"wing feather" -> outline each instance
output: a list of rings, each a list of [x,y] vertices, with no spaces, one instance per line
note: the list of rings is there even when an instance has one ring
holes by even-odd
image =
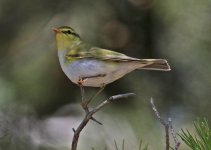
[[[66,58],[72,59],[73,58],[78,59],[89,58],[93,58],[108,61],[120,61],[124,62],[131,61],[140,61],[140,59],[135,58],[127,56],[121,53],[112,51],[110,50],[100,48],[96,47],[92,47],[91,45],[84,44],[73,48],[67,53]]]
[[[66,56],[67,59],[72,60],[79,59],[92,58],[101,60],[105,61],[126,62],[136,62],[142,65],[141,66],[139,69],[154,70],[167,71],[171,70],[170,67],[165,59],[139,59],[127,56],[121,53],[112,51],[105,49],[100,48],[91,46],[91,45],[82,43],[84,44],[77,45],[79,46],[72,48],[71,48]]]

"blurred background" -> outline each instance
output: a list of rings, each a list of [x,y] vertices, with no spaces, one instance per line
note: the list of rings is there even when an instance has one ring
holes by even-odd
[[[165,145],[164,136],[164,129],[154,115],[150,105],[150,99],[153,98],[163,118],[171,117],[176,131],[180,132],[182,128],[192,128],[193,121],[198,117],[205,117],[211,121],[211,104],[211,19],[211,2],[204,0],[179,0],[175,1],[163,0],[64,0],[57,1],[27,0],[18,1],[7,0],[0,0],[0,138],[0,150],[66,150],[70,149],[71,141],[73,133],[71,128],[76,128],[85,114],[80,106],[80,91],[78,87],[69,81],[60,68],[58,60],[54,34],[51,29],[63,25],[71,26],[79,33],[83,40],[103,48],[115,50],[133,57],[142,58],[163,58],[167,59],[172,68],[172,72],[142,71],[138,70],[107,86],[104,91],[89,107],[94,107],[108,97],[117,94],[129,92],[137,93],[135,97],[121,100],[107,106],[94,117],[102,122],[103,127],[91,121],[82,133],[79,142],[79,149],[105,149],[115,149],[114,139],[120,146],[124,138],[126,149],[138,149],[139,141],[143,140],[143,144],[148,144],[150,149],[164,149]],[[99,89],[93,88],[86,88],[87,97],[95,93]],[[181,149],[186,149],[183,144]]]

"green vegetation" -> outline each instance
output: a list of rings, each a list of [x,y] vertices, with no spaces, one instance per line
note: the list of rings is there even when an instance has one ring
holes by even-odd
[[[182,128],[182,133],[180,134],[179,135],[186,145],[193,150],[211,150],[211,131],[207,120],[205,119],[202,120],[198,119],[198,120],[194,122],[194,126],[196,134],[191,133],[189,129],[183,130]]]

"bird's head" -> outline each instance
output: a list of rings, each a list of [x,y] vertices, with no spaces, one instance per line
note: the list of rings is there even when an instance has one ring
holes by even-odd
[[[56,34],[56,38],[57,46],[58,50],[66,50],[72,46],[73,45],[80,42],[81,41],[80,37],[75,31],[75,30],[70,27],[66,26],[60,26],[62,27],[54,28],[53,29],[53,30]]]

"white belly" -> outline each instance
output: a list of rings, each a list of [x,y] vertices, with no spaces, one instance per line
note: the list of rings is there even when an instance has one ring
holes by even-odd
[[[107,61],[105,62],[95,59],[83,59],[70,63],[65,63],[63,58],[59,58],[62,69],[71,81],[77,84],[79,80],[79,79],[84,78],[86,79],[84,83],[82,84],[85,86],[98,87],[102,87],[100,86],[108,84],[120,78],[129,72],[130,72],[138,67],[133,65],[125,65],[125,63],[120,63],[114,64],[110,62]]]
[[[78,80],[82,78],[86,79],[84,83],[82,84],[85,86],[100,87],[105,84],[105,85],[114,81],[118,79],[124,75],[128,72],[127,70],[123,69],[118,65],[114,65],[110,63],[105,63],[101,61],[88,59],[83,59],[63,66],[63,70],[67,76],[68,76],[71,81],[77,84]]]

